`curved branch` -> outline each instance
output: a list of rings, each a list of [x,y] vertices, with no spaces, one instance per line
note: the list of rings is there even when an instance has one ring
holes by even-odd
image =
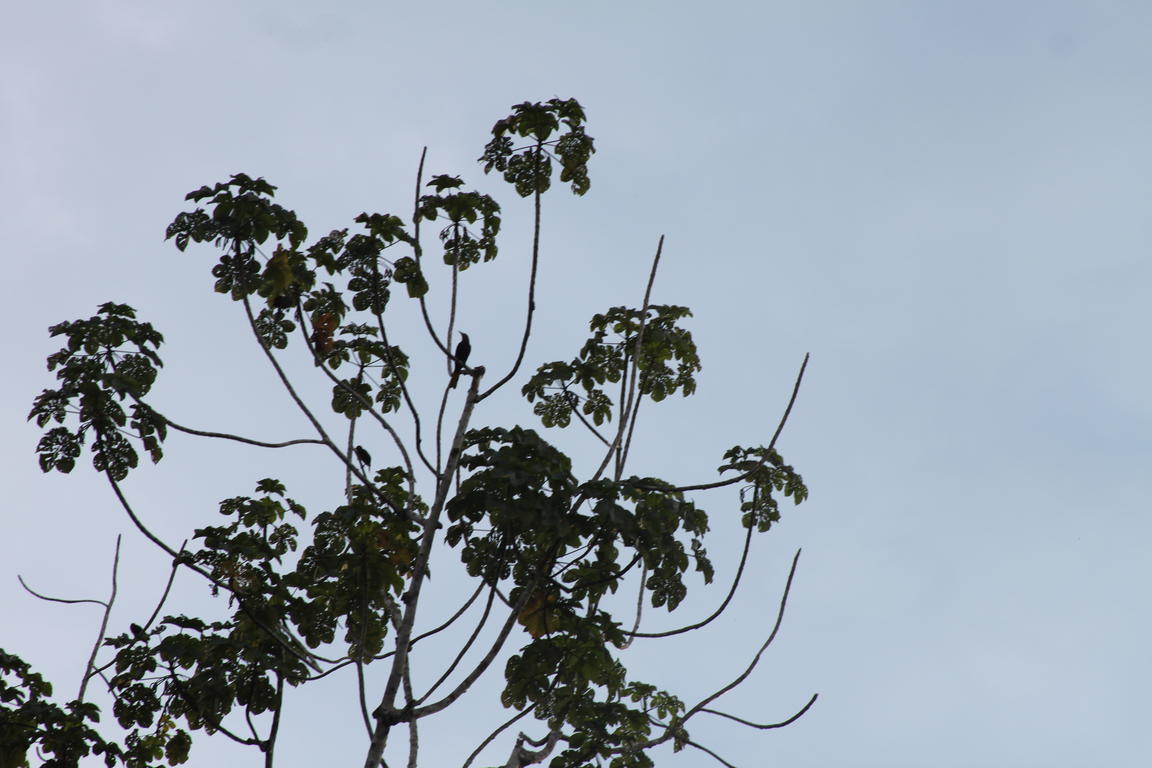
[[[681,719],[681,723],[685,722],[695,714],[702,710],[711,702],[740,685],[751,673],[757,665],[762,655],[773,641],[781,626],[788,598],[792,585],[801,551],[798,549],[790,567],[788,578],[781,599],[775,623],[771,632],[746,669],[730,683],[704,699],[694,707]]]
[[[279,448],[302,444],[311,444],[326,445],[323,440],[312,438],[303,438],[280,442],[269,442],[252,439],[227,433],[200,430],[180,425],[153,409],[156,414],[163,420],[165,424],[180,432],[192,435],[230,440],[260,447],[273,448]]]
[[[432,694],[452,673],[472,646],[486,623],[490,614],[495,595],[495,583],[493,583],[483,612],[478,623],[466,642],[460,649],[453,660],[444,672],[428,690],[425,694],[414,702],[418,705],[427,700]]]
[[[720,481],[693,485],[679,486],[670,489],[650,488],[654,490],[667,490],[671,492],[683,492],[699,490],[708,490],[728,486],[746,480],[766,463],[789,417],[798,393],[810,355],[806,353],[796,379],[793,390],[786,408],[768,445],[765,454],[755,466],[740,475]]]
[[[797,712],[793,715],[785,720],[777,723],[761,724],[754,723],[727,713],[722,712],[708,708],[703,708],[700,711],[726,718],[750,727],[763,730],[781,728],[791,724],[804,715],[814,704],[818,698],[818,694],[813,694],[809,701]]]
[[[488,652],[466,678],[460,682],[453,691],[435,703],[416,709],[411,716],[415,718],[427,716],[443,710],[464,694],[487,669],[503,647],[520,611],[524,608],[533,590],[524,588],[523,593],[510,612],[503,626]]]
[[[444,630],[462,616],[483,590],[485,584],[481,583],[469,599],[448,619],[440,625],[434,628],[414,637],[411,641],[412,647],[421,640],[438,633]],[[382,659],[392,655],[395,652],[389,652],[376,657],[376,659]]]
[[[624,631],[630,637],[622,647],[624,649],[629,648],[637,635],[638,637],[638,629],[642,619],[643,600],[647,578],[647,565],[645,564],[642,569],[636,603],[636,613],[633,627],[630,632]]]
[[[56,598],[41,594],[30,588],[19,574],[17,579],[25,590],[34,596],[40,599],[51,602],[56,602],[64,604],[76,604],[91,603],[107,607],[108,604],[104,601],[95,599],[70,599]]]
[[[741,558],[733,582],[727,595],[719,607],[709,616],[699,622],[673,630],[651,633],[633,631],[628,633],[631,637],[650,638],[656,638],[672,636],[698,629],[710,623],[722,614],[732,599],[737,589],[745,567],[750,549],[750,544],[754,527],[748,526]]]

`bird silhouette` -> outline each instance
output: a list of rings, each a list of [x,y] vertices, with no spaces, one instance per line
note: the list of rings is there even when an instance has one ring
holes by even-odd
[[[462,369],[464,368],[471,351],[471,345],[469,337],[467,333],[461,333],[461,339],[456,348],[453,357],[455,365],[449,385],[449,388],[456,388]]]
[[[367,450],[357,444],[354,448],[354,453],[357,459],[363,467],[365,469],[369,468],[372,462],[371,457]]]

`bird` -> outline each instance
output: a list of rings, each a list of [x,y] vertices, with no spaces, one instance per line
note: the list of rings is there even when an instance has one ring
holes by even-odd
[[[461,339],[456,348],[453,357],[456,364],[449,384],[449,388],[456,388],[462,369],[464,368],[471,351],[471,345],[469,337],[467,333],[461,333]]]
[[[365,469],[370,468],[372,461],[370,455],[366,449],[359,445],[354,446],[354,453],[357,459],[363,467]]]

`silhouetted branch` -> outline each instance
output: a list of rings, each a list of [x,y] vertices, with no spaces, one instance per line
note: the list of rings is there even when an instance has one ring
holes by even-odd
[[[716,482],[682,486],[678,486],[672,489],[652,488],[652,490],[667,490],[680,493],[697,490],[709,490],[727,486],[744,481],[750,477],[766,463],[788,419],[797,397],[807,364],[810,356],[806,354],[802,363],[786,408],[761,460],[754,466],[740,475]]]
[[[688,738],[685,742],[686,744],[704,752],[727,768],[737,768],[735,765],[729,762],[710,749]]]
[[[515,376],[524,358],[531,332],[535,307],[534,299],[539,260],[541,225],[541,193],[538,181],[540,173],[540,160],[536,159],[534,168],[537,181],[535,185],[533,237],[527,311],[525,326],[517,357],[510,371],[483,393],[477,397],[477,403],[485,399]]]
[[[787,601],[795,574],[801,550],[797,550],[791,565],[787,581],[781,599],[775,623],[771,632],[746,669],[733,681],[706,698],[694,707],[682,718],[681,722],[685,722],[691,717],[716,699],[740,685],[751,673],[758,663],[762,655],[773,641],[781,626]]]
[[[750,727],[763,730],[781,728],[791,724],[804,715],[814,704],[818,698],[818,694],[814,694],[811,698],[800,710],[790,717],[783,721],[777,723],[763,724],[754,723],[727,713],[705,707],[699,710],[700,711],[726,718]]]
[[[303,444],[310,444],[325,445],[323,440],[312,438],[303,438],[280,442],[269,442],[252,439],[227,433],[200,430],[181,425],[153,409],[156,414],[163,420],[165,424],[180,432],[192,435],[213,438],[224,439],[260,447],[273,448],[279,448]]]
[[[535,709],[536,704],[531,704],[509,719],[492,731],[469,756],[461,768],[468,768],[483,749],[489,745],[497,736],[517,721],[524,717]]]
[[[753,525],[748,525],[744,545],[738,568],[729,591],[722,603],[713,613],[702,621],[673,630],[669,630],[664,632],[648,633],[633,631],[628,634],[634,637],[649,638],[655,638],[666,637],[680,634],[700,628],[708,624],[721,615],[729,604],[737,589],[749,554],[753,530]]]

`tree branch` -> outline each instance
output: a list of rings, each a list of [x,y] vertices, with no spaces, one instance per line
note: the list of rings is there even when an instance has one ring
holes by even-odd
[[[535,709],[537,705],[533,703],[503,723],[490,733],[473,751],[469,756],[461,768],[468,768],[483,749],[489,745],[497,736],[517,721],[524,717]]]
[[[721,604],[710,616],[699,622],[676,629],[663,632],[649,633],[634,631],[627,633],[633,637],[648,638],[656,638],[672,636],[698,629],[708,624],[721,615],[728,605],[736,592],[745,566],[750,549],[750,544],[754,527],[750,525],[747,530],[741,558],[733,582],[727,595]]]
[[[482,401],[492,394],[515,376],[524,358],[531,332],[535,307],[535,302],[534,298],[539,259],[541,227],[541,192],[537,182],[534,197],[534,221],[532,250],[526,322],[518,354],[513,366],[507,374],[477,398]],[[537,155],[534,171],[538,182],[540,174],[540,161]],[[538,142],[537,147],[541,147],[543,142]]]
[[[727,761],[710,749],[688,738],[685,743],[707,754],[727,768],[737,768],[735,765]]]
[[[280,442],[269,442],[252,439],[227,433],[200,430],[180,425],[153,409],[165,424],[180,432],[192,435],[230,440],[260,447],[273,448],[279,448],[302,444],[310,444],[325,445],[323,440],[312,438],[303,438]]]
[[[395,700],[399,689],[402,675],[407,667],[413,629],[421,591],[437,530],[451,484],[451,478],[461,453],[464,436],[477,400],[479,377],[473,377],[469,389],[443,476],[438,479],[436,496],[424,522],[419,553],[415,559],[412,582],[405,597],[406,607],[400,627],[396,634],[394,662],[380,704],[373,713],[376,723],[364,768],[378,768],[391,726],[396,720]]]
[[[775,638],[781,626],[787,601],[792,585],[801,552],[798,548],[790,568],[788,578],[781,599],[775,623],[771,632],[746,669],[730,683],[704,699],[690,710],[680,721],[682,724],[713,701],[740,685],[751,673],[757,665],[763,654]]]
[[[461,648],[448,667],[424,695],[414,702],[418,705],[427,700],[438,687],[447,679],[460,663],[467,652],[471,648],[487,621],[494,601],[496,584],[492,583],[482,616],[466,642]]]
[[[701,709],[700,711],[726,718],[750,727],[763,730],[766,729],[775,729],[784,727],[794,722],[804,715],[814,704],[818,698],[818,694],[813,694],[809,701],[795,714],[783,721],[775,723],[763,724],[754,723],[736,716],[706,707]]]
[[[788,419],[797,397],[807,364],[810,356],[806,353],[795,382],[794,387],[786,408],[768,445],[763,458],[753,467],[740,475],[720,481],[692,485],[680,486],[671,489],[651,488],[655,490],[668,490],[672,492],[683,492],[699,490],[708,490],[728,486],[746,480],[766,463]]]

